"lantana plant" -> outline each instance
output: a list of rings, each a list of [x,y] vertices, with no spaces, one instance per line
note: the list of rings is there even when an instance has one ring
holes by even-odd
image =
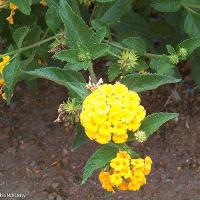
[[[198,50],[200,43],[200,5],[200,1],[181,0],[177,1],[171,0],[155,0],[149,1],[127,0],[0,0],[0,45],[4,47],[0,57],[0,95],[10,104],[16,83],[23,80],[30,89],[36,88],[38,78],[47,79],[65,87],[68,92],[68,99],[59,106],[57,122],[62,122],[67,126],[75,126],[75,138],[71,148],[76,149],[87,142],[94,142],[102,145],[87,161],[84,171],[82,183],[85,183],[95,170],[100,170],[99,179],[106,192],[112,193],[118,190],[128,190],[137,191],[147,182],[146,177],[151,171],[153,159],[147,155],[140,157],[139,153],[135,152],[129,142],[133,141],[144,143],[163,124],[169,120],[177,118],[178,113],[147,113],[142,103],[140,94],[146,91],[155,89],[161,85],[181,82],[181,76],[178,70],[180,65],[189,60],[192,64],[192,75],[199,87],[199,80],[200,76]]]

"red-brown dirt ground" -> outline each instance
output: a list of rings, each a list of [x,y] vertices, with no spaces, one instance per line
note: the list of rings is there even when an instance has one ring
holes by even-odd
[[[85,185],[80,185],[84,166],[86,161],[89,157],[98,147],[94,142],[90,142],[75,151],[71,151],[70,148],[74,135],[72,130],[65,130],[63,126],[53,123],[57,116],[57,107],[67,98],[67,94],[64,88],[59,87],[48,81],[40,81],[39,88],[35,94],[27,90],[24,84],[17,85],[14,97],[10,106],[6,106],[2,100],[0,104],[0,193],[22,193],[26,195],[26,200],[98,200],[105,199],[104,192],[97,178],[97,173],[94,174]],[[200,94],[193,90],[189,83],[182,83],[177,86],[173,85],[162,87],[152,92],[149,92],[142,95],[143,103],[147,108],[148,113],[166,111],[180,113],[178,120],[173,120],[165,125],[153,136],[145,144],[132,143],[133,148],[141,152],[143,156],[148,155],[152,157],[153,161],[153,168],[152,172],[148,178],[148,184],[143,187],[139,192],[117,192],[107,199],[114,200],[120,199],[125,200],[200,200],[200,110]]]

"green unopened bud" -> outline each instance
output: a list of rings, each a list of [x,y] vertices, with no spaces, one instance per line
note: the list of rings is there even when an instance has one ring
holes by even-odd
[[[169,55],[170,62],[173,64],[178,64],[179,62],[179,57],[176,55],[171,55],[170,57]]]
[[[80,62],[90,61],[91,60],[91,56],[90,53],[86,52],[87,53],[80,53],[78,54],[78,58]]]
[[[70,114],[72,114],[76,112],[77,108],[75,101],[75,99],[67,99],[69,100],[65,103],[63,103],[63,107],[66,112]]]
[[[125,71],[127,71],[133,68],[134,68],[134,67],[137,63],[138,58],[134,51],[129,51],[125,50],[127,51],[123,51],[119,57],[118,64],[120,64],[120,68]]]
[[[179,56],[181,60],[185,60],[187,57],[188,53],[187,49],[183,48],[180,48],[179,51]]]
[[[49,53],[53,53],[54,54],[58,52],[59,51],[63,50],[67,48],[67,45],[65,35],[64,33],[61,33],[61,35],[57,37],[55,41],[50,45],[50,48]]]
[[[141,143],[145,142],[147,139],[146,133],[143,131],[138,131],[134,133],[136,141],[140,142]]]
[[[81,106],[76,104],[75,99],[68,99],[68,100],[65,104],[65,102],[59,106],[58,113],[59,114],[57,120],[56,118],[55,122],[61,122],[65,124],[74,124],[74,123],[79,121],[79,116],[81,108]]]

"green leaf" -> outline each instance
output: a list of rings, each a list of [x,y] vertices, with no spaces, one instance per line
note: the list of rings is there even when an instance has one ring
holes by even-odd
[[[70,70],[62,69],[54,67],[49,67],[45,68],[37,69],[33,71],[25,72],[28,74],[36,77],[43,78],[53,81],[58,84],[67,87],[70,91],[74,92],[77,96],[82,98],[83,99],[87,96],[88,92],[85,87],[86,83],[81,73]]]
[[[104,166],[112,160],[116,155],[118,151],[118,149],[114,147],[108,145],[104,145],[93,154],[88,160],[85,167],[83,177],[82,184],[84,184],[93,173],[96,170]]]
[[[40,38],[42,31],[40,26],[37,25],[33,25],[35,26],[31,27],[30,31],[28,32],[27,37],[26,37],[24,42],[24,46],[28,46],[33,44],[39,41],[40,39]]]
[[[160,126],[164,124],[165,123],[170,120],[178,117],[178,113],[164,113],[160,112],[162,113],[154,113],[146,117],[142,122],[141,127],[140,125],[140,130],[144,131],[145,132],[147,137],[149,137],[151,135],[160,128]]]
[[[136,37],[140,36],[145,42],[147,48],[151,47],[152,45],[152,38],[153,38],[151,30],[149,26],[149,23],[147,23],[146,19],[141,15],[132,11],[128,13],[120,20],[120,23],[118,23],[115,30],[116,30],[116,37],[120,40],[124,39],[128,37]]]
[[[90,46],[89,49],[92,56],[93,61],[94,60],[101,57],[106,55],[108,51],[109,47],[107,44],[94,44]]]
[[[41,32],[41,27],[36,25],[37,26],[33,26],[28,33],[25,39],[24,38],[23,46],[28,46],[33,44],[39,41],[40,40]],[[33,56],[32,55],[34,51],[36,54],[36,50],[37,51],[42,48],[40,47],[41,48],[36,48],[28,50],[22,52],[24,56],[25,55],[27,57]]]
[[[192,65],[192,70],[191,71],[193,80],[194,80],[199,88],[200,88],[200,58],[198,57],[197,57],[193,60]]]
[[[57,0],[46,0],[47,4],[49,7],[52,6],[58,10],[59,10],[59,1]]]
[[[179,10],[181,6],[181,0],[153,0],[152,3],[152,7],[157,10],[161,12],[175,12]]]
[[[59,51],[60,52],[56,53],[55,58],[60,59],[58,60],[66,61],[70,63],[75,63],[79,62],[78,55],[78,50],[76,49],[69,49],[71,50],[67,50]]]
[[[77,46],[79,51],[79,53],[84,53],[82,54],[90,53],[89,50],[88,46],[86,44],[79,42],[77,42]]]
[[[142,60],[138,60],[136,65],[134,66],[133,71],[140,71],[149,69],[149,67],[146,62]]]
[[[126,0],[126,2],[123,1],[125,0],[117,0],[105,13],[101,18],[101,22],[102,21],[109,24],[113,24],[119,21],[121,17],[125,14],[130,10],[131,10],[132,6],[133,0]]]
[[[89,45],[87,46],[89,46],[95,43],[98,44],[100,44],[102,42],[106,35],[107,31],[105,27],[103,27],[99,28],[96,32],[94,32],[90,38],[89,43]]]
[[[84,129],[80,124],[81,123],[77,123],[76,126],[76,135],[72,145],[72,149],[74,150],[78,148],[82,145],[86,143],[88,140],[85,134]]]
[[[131,74],[126,76],[120,81],[124,84],[128,87],[128,88],[137,92],[141,92],[149,90],[155,89],[160,86],[169,83],[176,83],[181,81],[181,79],[179,79],[172,77],[164,75],[158,74]]]
[[[176,52],[172,45],[166,45],[167,50],[170,55],[176,55]]]
[[[60,0],[60,6],[59,10],[60,16],[67,30],[67,33],[68,43],[70,47],[77,47],[77,42],[84,43],[86,46],[93,33],[90,29],[80,17],[74,13],[72,9],[68,3],[64,0]]]
[[[144,55],[146,50],[145,44],[144,40],[140,37],[131,37],[124,39],[122,42],[125,46],[133,50],[139,55]]]
[[[49,27],[51,31],[56,32],[59,28],[61,24],[61,21],[58,13],[55,7],[52,6],[49,8],[48,9],[45,16],[47,26]]]
[[[150,62],[150,68],[155,72],[159,74],[168,74],[168,72],[172,71],[170,70],[176,67],[170,62],[168,57],[163,55],[164,56],[162,56],[158,58],[152,58]]]
[[[86,62],[82,62],[70,63],[66,64],[64,68],[70,70],[77,71],[84,70],[82,69],[86,70],[93,65],[92,64],[90,61],[84,61]]]
[[[200,47],[200,37],[195,37],[197,38],[193,38],[187,39],[182,42],[178,45],[180,47],[178,48],[183,48],[187,49],[187,56],[191,55],[195,49],[198,49],[196,48]]]
[[[111,65],[110,64],[108,71],[108,77],[110,82],[114,81],[114,79],[116,79],[121,73],[120,66],[119,66],[115,63]]]
[[[200,37],[200,14],[195,12],[192,12],[188,11],[188,14],[185,20],[184,27],[185,32],[191,37]]]
[[[20,76],[22,72],[21,70],[20,61],[20,57],[18,54],[6,67],[3,73],[3,78],[5,81],[5,85],[4,89],[6,97],[7,102],[9,105],[11,98],[12,98],[15,85],[17,83]]]
[[[26,15],[30,15],[31,9],[31,0],[11,0],[11,2],[15,4],[16,6],[17,4],[18,9],[24,14]]]
[[[13,34],[13,38],[18,48],[20,48],[22,45],[24,40],[28,33],[30,29],[29,27],[25,26],[23,27],[21,27],[15,30],[15,32]]]

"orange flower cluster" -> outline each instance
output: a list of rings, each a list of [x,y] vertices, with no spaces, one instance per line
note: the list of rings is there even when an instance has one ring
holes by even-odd
[[[152,161],[150,157],[147,156],[145,159],[138,158],[136,159],[132,159],[130,155],[125,151],[119,151],[117,154],[116,158],[112,159],[110,163],[109,170],[107,171],[101,171],[99,175],[99,179],[101,183],[103,188],[109,192],[115,192],[114,188],[116,188],[120,190],[127,190],[136,191],[140,189],[145,183],[146,185],[146,177],[144,176],[149,175],[149,174],[151,170]]]

